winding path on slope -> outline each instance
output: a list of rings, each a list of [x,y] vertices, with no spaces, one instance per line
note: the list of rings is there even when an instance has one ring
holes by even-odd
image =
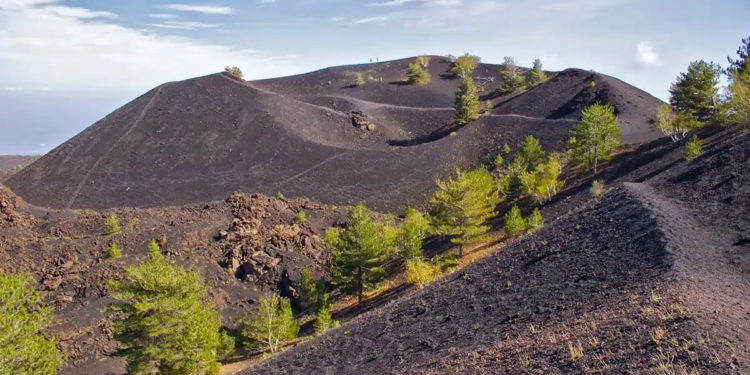
[[[722,232],[721,227],[707,227],[692,219],[694,214],[681,202],[663,196],[652,187],[643,183],[623,183],[624,187],[649,210],[653,213],[666,240],[666,248],[675,259],[675,270],[679,279],[685,281],[684,293],[697,318],[706,321],[718,331],[716,333],[732,338],[739,344],[750,336],[750,276],[741,274],[725,255],[725,250],[732,247],[731,237]]]
[[[317,96],[319,98],[334,98],[351,101],[358,104],[365,110],[383,108],[398,109],[420,111],[454,111],[455,109],[451,107],[414,107],[389,104],[374,102],[351,97],[340,95],[329,94],[325,95]],[[550,119],[537,117],[533,117],[517,114],[492,114],[488,117],[509,117],[520,118],[539,121],[554,121],[579,122],[577,119]]]

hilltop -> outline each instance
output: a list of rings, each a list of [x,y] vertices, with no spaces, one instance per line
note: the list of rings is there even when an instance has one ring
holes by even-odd
[[[642,91],[606,75],[574,69],[550,73],[550,80],[525,92],[503,96],[494,95],[499,65],[481,64],[473,73],[478,82],[486,82],[482,100],[493,100],[492,114],[461,128],[453,125],[452,99],[459,80],[449,76],[450,62],[434,55],[428,68],[434,79],[424,87],[404,85],[404,70],[411,59],[331,68],[295,76],[247,82],[222,73],[161,85],[130,102],[58,147],[5,182],[16,193],[33,205],[52,208],[165,207],[224,199],[237,191],[305,197],[327,204],[344,205],[363,200],[380,211],[399,211],[407,205],[421,205],[436,187],[434,182],[459,168],[469,168],[491,161],[505,143],[516,146],[526,135],[535,135],[547,150],[562,150],[569,131],[579,118],[581,109],[594,102],[611,103],[618,113],[624,142],[649,141],[659,137],[648,122],[661,102]],[[351,84],[357,71],[369,81],[358,87]],[[375,127],[354,126],[364,119]]]

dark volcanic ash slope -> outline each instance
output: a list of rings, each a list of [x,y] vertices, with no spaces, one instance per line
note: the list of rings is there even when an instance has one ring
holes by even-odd
[[[453,127],[451,105],[458,80],[444,76],[451,64],[436,56],[429,66],[434,80],[424,87],[405,86],[400,83],[407,60],[333,68],[303,75],[244,83],[224,73],[161,85],[104,118],[8,180],[7,185],[28,202],[42,207],[65,208],[156,207],[196,203],[221,199],[237,191],[304,196],[329,204],[348,204],[363,200],[373,207],[384,211],[400,210],[406,205],[420,205],[435,187],[434,179],[443,178],[457,167],[469,168],[490,160],[503,144],[517,145],[526,135],[533,134],[549,149],[560,150],[579,110],[556,116],[552,115],[575,97],[583,81],[557,78],[512,98],[496,98],[493,116],[485,117],[459,130]],[[657,133],[640,131],[645,124],[625,121],[622,127],[625,141],[656,137]],[[613,86],[595,99],[630,98],[633,90]],[[351,110],[363,113],[376,127],[370,131],[353,126]],[[476,78],[497,76],[498,66],[482,63],[475,72]],[[360,87],[348,87],[352,74],[360,70],[370,81]],[[545,97],[544,111],[537,111],[539,94]],[[494,90],[497,82],[486,87],[485,94]],[[649,106],[632,111],[650,110]]]
[[[383,307],[360,316],[325,335],[298,346],[247,371],[242,374],[570,374],[593,373],[620,374],[742,374],[750,370],[750,348],[746,345],[750,332],[750,276],[748,181],[750,137],[744,132],[722,131],[707,138],[706,154],[690,162],[682,161],[683,153],[679,145],[654,142],[605,172],[603,177],[626,181],[600,198],[558,218],[537,233],[500,249],[494,254],[419,291],[414,291]]]

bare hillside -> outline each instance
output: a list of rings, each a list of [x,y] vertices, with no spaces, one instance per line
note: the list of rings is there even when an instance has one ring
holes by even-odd
[[[363,200],[381,211],[397,211],[408,205],[420,205],[435,188],[434,179],[445,177],[457,167],[469,168],[491,160],[503,144],[515,145],[531,133],[549,150],[560,150],[582,107],[598,101],[611,102],[620,110],[623,139],[627,142],[650,140],[658,136],[646,122],[660,102],[625,83],[615,84],[607,77],[571,70],[558,73],[547,82],[527,92],[510,97],[498,97],[492,93],[499,83],[486,81],[482,97],[494,102],[492,114],[461,128],[455,126],[451,107],[458,80],[449,74],[450,62],[434,56],[428,68],[434,79],[424,87],[404,85],[403,72],[410,59],[325,69],[307,74],[245,83],[224,73],[161,85],[102,119],[7,181],[9,188],[34,205],[57,208],[165,207],[223,199],[236,191],[308,197],[324,203],[341,205]],[[475,78],[498,78],[498,65],[482,64],[474,71]],[[355,72],[363,73],[369,82],[359,87],[350,85]],[[602,83],[591,92],[588,82],[592,79]]]

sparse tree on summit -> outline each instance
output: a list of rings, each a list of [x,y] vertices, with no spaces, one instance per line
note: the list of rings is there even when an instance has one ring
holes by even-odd
[[[331,271],[333,282],[345,294],[357,294],[359,305],[363,300],[363,292],[373,288],[385,277],[385,271],[382,267],[391,249],[384,225],[373,220],[371,213],[363,203],[359,203],[351,208],[348,215],[348,227],[340,232],[335,242]]]
[[[409,63],[406,70],[406,74],[408,78],[408,83],[416,85],[425,85],[431,81],[431,75],[425,70],[423,66],[419,61],[414,61],[416,62]]]
[[[582,120],[572,128],[568,144],[569,152],[573,160],[577,162],[579,165],[591,168],[595,174],[598,170],[598,165],[600,160],[608,160],[613,152],[621,145],[620,138],[620,131],[617,117],[614,113],[614,108],[610,105],[595,104],[585,108],[582,112]]]
[[[423,68],[427,68],[431,59],[431,57],[422,55],[424,56],[419,56],[416,58],[416,62]]]
[[[457,58],[452,69],[452,73],[459,77],[464,78],[471,75],[476,68],[480,62],[480,57],[476,56],[466,53],[465,55]]]
[[[221,320],[215,306],[209,301],[207,288],[197,270],[188,270],[172,265],[160,252],[149,248],[149,259],[137,265],[125,269],[125,280],[109,282],[110,295],[119,302],[112,306],[113,310],[120,312],[121,316],[114,322],[114,337],[122,344],[116,355],[128,358],[127,373],[141,375],[156,373],[183,375],[217,374],[219,370],[218,359],[233,348],[234,342],[230,337],[220,332]]]
[[[480,117],[480,103],[477,89],[470,75],[463,77],[455,95],[454,107],[456,112],[457,123],[464,124],[477,119]]]
[[[244,78],[244,75],[240,68],[235,66],[236,67],[231,67],[227,66],[226,68],[225,66],[225,72],[226,72],[237,78],[242,79]]]
[[[500,68],[500,85],[498,89],[501,94],[511,93],[515,91],[523,81],[515,60],[512,57],[506,56]]]
[[[365,84],[365,81],[363,73],[359,72],[357,72],[355,76],[354,86],[361,86]]]
[[[682,126],[691,127],[702,126],[714,116],[716,108],[716,100],[721,69],[719,65],[699,60],[690,63],[687,71],[680,74],[670,88],[670,105],[678,114],[678,121],[684,122]]]
[[[463,256],[463,248],[465,244],[484,240],[490,227],[485,222],[497,214],[495,209],[499,201],[494,181],[490,173],[484,168],[465,172],[457,169],[456,178],[452,177],[445,181],[436,181],[439,189],[430,200],[430,215],[435,232],[444,235],[453,235],[452,243],[460,245],[459,256]]]
[[[66,357],[57,349],[57,338],[47,338],[43,331],[52,323],[54,316],[49,307],[41,307],[41,300],[32,280],[27,275],[21,274],[8,276],[0,274],[0,374],[9,374],[54,375]]]
[[[546,73],[542,69],[542,65],[541,60],[537,59],[533,61],[533,67],[526,72],[525,81],[526,86],[529,88],[533,87],[546,81],[547,79]]]

